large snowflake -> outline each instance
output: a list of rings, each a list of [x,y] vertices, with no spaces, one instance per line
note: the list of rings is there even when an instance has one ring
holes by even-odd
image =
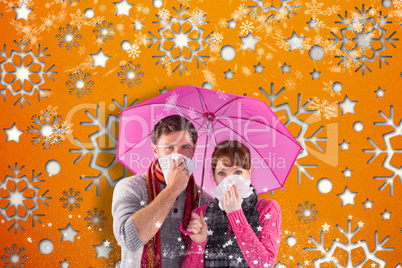
[[[120,122],[120,118],[118,115],[108,114],[106,119],[104,118],[106,111],[102,110],[102,116],[101,118],[101,112],[100,105],[96,105],[96,116],[92,115],[88,110],[85,111],[86,115],[90,118],[90,122],[81,122],[80,125],[94,126],[100,129],[88,136],[90,144],[86,143],[84,144],[75,137],[74,140],[80,148],[78,149],[70,149],[69,152],[74,153],[80,153],[80,156],[75,159],[74,164],[76,164],[87,154],[92,154],[89,165],[90,169],[91,168],[100,172],[97,176],[88,176],[82,175],[80,179],[83,180],[89,180],[92,182],[84,189],[87,191],[96,185],[96,193],[98,197],[100,194],[100,180],[104,177],[110,187],[114,187],[117,183],[119,181],[127,176],[127,168],[123,166],[123,175],[117,178],[113,178],[110,171],[115,165],[119,163],[118,161],[114,161],[117,150],[117,142],[118,140],[116,130]],[[127,105],[127,95],[124,95],[124,102],[122,106],[113,98],[113,103],[121,110],[134,105],[138,102],[137,98],[131,105]],[[102,122],[102,118],[107,122],[105,123]],[[116,174],[115,170],[112,174]]]
[[[386,180],[379,189],[380,192],[388,185],[390,185],[390,196],[393,196],[394,178],[398,176],[402,184],[402,166],[398,167],[395,166],[390,163],[394,153],[402,153],[402,145],[400,141],[402,137],[402,117],[397,126],[394,122],[393,110],[393,106],[391,104],[390,109],[390,115],[388,118],[380,109],[379,113],[385,120],[385,122],[374,122],[374,125],[386,125],[392,127],[394,131],[387,132],[382,135],[383,140],[386,147],[385,149],[382,149],[369,137],[366,139],[373,145],[374,149],[363,149],[363,153],[376,153],[366,162],[369,164],[380,154],[385,153],[386,156],[382,164],[384,168],[389,170],[394,173],[390,176],[375,176],[374,179],[377,180]],[[396,142],[391,143],[391,139]],[[399,145],[397,143],[399,138]],[[394,144],[394,147],[391,145]]]
[[[14,41],[17,45],[20,51],[12,50],[8,57],[6,50],[6,45],[4,45],[4,51],[0,50],[0,57],[6,58],[0,62],[0,87],[5,86],[4,88],[0,88],[1,95],[4,95],[4,101],[6,101],[6,94],[8,90],[12,96],[20,95],[19,99],[14,104],[20,103],[22,109],[25,101],[29,106],[30,104],[24,95],[32,96],[36,90],[38,93],[38,101],[40,101],[42,96],[48,98],[48,93],[51,89],[42,88],[46,81],[44,76],[47,76],[54,81],[52,75],[58,73],[52,71],[54,64],[45,71],[45,63],[43,60],[44,57],[48,57],[51,55],[45,54],[47,47],[42,50],[40,45],[38,45],[38,52],[36,56],[32,50],[24,51],[26,47],[31,41],[24,43],[23,38],[21,38],[21,42]]]
[[[347,245],[337,240],[333,240],[328,250],[325,250],[324,243],[324,235],[322,230],[320,233],[320,244],[314,238],[310,236],[309,239],[313,242],[316,247],[314,248],[304,248],[305,251],[320,251],[326,256],[313,260],[314,267],[320,267],[321,264],[325,262],[331,262],[337,267],[348,267],[359,268],[363,267],[366,262],[370,260],[378,264],[377,268],[382,268],[385,266],[386,262],[380,258],[374,255],[379,251],[387,251],[394,250],[394,248],[382,247],[389,240],[389,236],[385,237],[379,244],[378,241],[378,231],[375,231],[375,245],[372,251],[369,250],[366,240],[360,240],[356,242],[352,243],[352,239],[355,234],[362,228],[363,224],[360,222],[358,227],[352,232],[351,229],[351,222],[352,221],[348,220],[347,225],[347,233],[337,224],[336,226],[339,230],[347,239]],[[352,259],[352,253],[356,249],[362,249],[365,258],[359,263],[353,266]],[[345,265],[339,263],[337,256],[343,249],[347,254],[347,260]],[[303,267],[299,263],[299,267]]]
[[[14,221],[14,222],[7,231],[14,227],[16,234],[18,231],[18,227],[24,231],[26,230],[20,225],[20,221],[28,221],[28,216],[32,216],[32,225],[35,226],[35,221],[42,223],[38,218],[46,215],[42,214],[36,214],[33,212],[39,208],[38,200],[42,201],[46,206],[50,206],[44,201],[52,197],[45,197],[49,190],[47,190],[39,196],[39,188],[35,186],[37,182],[44,182],[44,180],[39,180],[41,173],[35,175],[35,170],[32,170],[32,178],[30,181],[27,175],[20,176],[20,172],[25,166],[18,169],[18,164],[15,162],[15,168],[7,167],[12,171],[14,176],[6,175],[4,182],[0,183],[0,188],[3,188],[9,195],[1,194],[0,200],[6,204],[5,207],[0,207],[0,214],[4,215],[6,221]]]
[[[150,31],[149,33],[153,38],[146,39],[153,42],[148,46],[150,47],[159,41],[158,49],[165,54],[158,56],[152,56],[159,59],[156,64],[163,63],[163,68],[165,68],[166,58],[172,63],[179,62],[173,71],[174,73],[179,67],[181,75],[183,67],[188,73],[189,71],[183,63],[184,62],[192,62],[195,55],[197,59],[197,68],[199,68],[199,61],[206,65],[206,64],[203,58],[209,58],[209,56],[203,56],[198,54],[205,49],[203,42],[207,43],[212,47],[210,41],[214,41],[215,39],[209,37],[214,33],[212,32],[203,39],[204,29],[199,27],[203,24],[207,24],[210,22],[204,20],[207,14],[200,15],[199,11],[194,19],[190,16],[183,18],[189,7],[182,11],[182,5],[180,5],[180,11],[173,7],[180,18],[170,17],[168,23],[166,13],[162,16],[155,14],[159,21],[155,21],[154,23],[158,23],[164,25],[158,31],[160,37],[155,37]],[[183,32],[183,28],[190,28],[185,32]]]
[[[246,6],[246,8],[251,8],[250,12],[247,14],[250,15],[253,11],[256,19],[257,17],[257,11],[259,6],[260,8],[264,14],[266,13],[270,13],[269,17],[264,21],[267,22],[271,19],[275,19],[278,23],[279,21],[278,14],[280,14],[284,12],[286,7],[287,13],[287,17],[288,19],[291,11],[294,15],[298,15],[297,14],[293,9],[298,8],[300,8],[300,6],[292,6],[288,4],[294,0],[280,0],[281,2],[280,6],[276,6],[274,5],[272,0],[267,0],[264,4],[264,0],[251,0],[257,4],[253,6]],[[276,17],[274,14],[275,11]]]
[[[50,106],[46,110],[42,110],[40,115],[38,116],[35,114],[31,119],[34,124],[27,128],[27,132],[34,136],[31,141],[33,145],[38,145],[43,141],[42,145],[46,150],[50,149],[50,146],[55,144],[59,145],[65,139],[67,135],[72,133],[71,124],[67,121],[62,118],[56,111],[57,107],[54,108]]]
[[[286,87],[282,87],[275,95],[274,89],[274,85],[275,84],[271,83],[271,87],[270,94],[265,91],[262,87],[259,88],[262,93],[269,99],[270,103],[268,105],[274,113],[275,112],[283,111],[286,113],[287,121],[281,122],[287,127],[289,124],[294,123],[300,126],[300,130],[296,137],[296,139],[303,148],[304,150],[299,153],[297,160],[295,164],[298,170],[298,184],[301,184],[301,173],[305,174],[311,181],[313,178],[305,168],[317,168],[317,165],[305,165],[298,163],[299,159],[303,158],[309,155],[309,151],[307,149],[306,142],[310,142],[322,153],[325,151],[318,145],[317,141],[328,141],[328,137],[316,137],[324,127],[322,124],[309,138],[306,133],[310,127],[310,124],[298,118],[300,115],[305,114],[317,113],[317,110],[305,110],[309,105],[312,101],[312,99],[307,100],[302,106],[301,101],[301,94],[299,93],[297,97],[297,111],[293,114],[291,110],[290,106],[288,102],[277,105],[274,103],[279,96],[284,92],[285,88]]]
[[[398,41],[398,38],[392,38],[396,31],[395,31],[387,37],[385,37],[387,30],[380,26],[391,23],[393,22],[386,21],[388,15],[382,17],[382,14],[380,10],[378,22],[376,23],[374,16],[367,17],[367,15],[371,9],[371,7],[366,10],[365,9],[364,4],[361,11],[356,6],[355,8],[362,17],[354,17],[349,21],[347,17],[347,11],[345,11],[345,18],[338,14],[338,16],[341,20],[334,23],[344,24],[347,26],[341,29],[341,36],[339,37],[331,31],[331,34],[336,38],[329,38],[330,41],[334,41],[333,47],[339,42],[341,42],[340,50],[347,54],[334,56],[336,58],[340,58],[338,65],[345,61],[345,68],[347,68],[347,61],[349,56],[352,59],[353,63],[361,62],[359,66],[355,71],[356,72],[362,69],[362,73],[364,76],[365,68],[371,72],[366,63],[369,62],[373,63],[378,56],[379,60],[379,67],[382,68],[382,61],[388,65],[386,58],[390,58],[392,56],[380,54],[386,50],[386,42],[390,43],[395,49],[395,45],[391,41]]]

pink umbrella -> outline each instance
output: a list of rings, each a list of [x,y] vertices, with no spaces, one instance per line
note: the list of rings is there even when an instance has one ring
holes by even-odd
[[[152,151],[151,131],[156,123],[164,117],[175,114],[183,116],[193,123],[198,132],[198,139],[193,159],[199,167],[193,173],[197,184],[208,192],[216,186],[211,169],[211,157],[216,144],[224,140],[238,140],[250,149],[252,168],[251,183],[259,194],[282,188],[291,169],[302,147],[278,118],[265,102],[249,97],[230,94],[189,85],[185,85],[121,111],[120,129],[117,150],[117,159],[135,174],[146,172],[150,164],[155,158]]]

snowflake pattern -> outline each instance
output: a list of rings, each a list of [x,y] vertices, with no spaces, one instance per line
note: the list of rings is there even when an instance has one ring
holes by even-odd
[[[25,248],[23,247],[19,248],[14,242],[10,248],[6,246],[3,250],[4,254],[0,256],[0,260],[5,262],[3,266],[7,268],[10,267],[14,268],[21,267],[25,267],[25,262],[29,260],[29,256],[25,254]]]
[[[6,101],[6,94],[8,90],[12,96],[20,95],[19,99],[14,104],[20,103],[22,109],[25,101],[29,106],[30,104],[24,95],[32,96],[36,90],[38,93],[38,101],[40,101],[42,97],[48,97],[48,92],[52,89],[45,89],[41,87],[46,83],[45,75],[54,81],[52,75],[58,73],[52,71],[54,64],[45,71],[45,64],[42,58],[47,57],[51,56],[45,53],[47,48],[41,50],[40,44],[38,47],[38,52],[36,56],[32,50],[24,52],[25,47],[31,42],[28,40],[25,44],[22,37],[20,43],[14,41],[20,49],[20,51],[12,50],[9,56],[7,56],[6,45],[4,45],[4,50],[0,52],[0,57],[6,58],[0,64],[1,75],[0,76],[0,84],[6,88],[0,88],[1,95],[4,95],[4,101]]]
[[[168,16],[165,12],[162,16],[158,14],[156,16],[159,21],[153,22],[165,25],[157,31],[160,35],[159,39],[150,32],[152,38],[146,39],[153,42],[147,47],[152,47],[156,42],[160,42],[158,49],[164,54],[160,56],[152,56],[159,59],[156,64],[157,66],[161,61],[164,69],[167,58],[172,63],[179,61],[179,64],[174,68],[173,73],[180,67],[180,74],[181,76],[183,67],[188,73],[189,71],[183,62],[192,62],[194,55],[197,59],[197,68],[199,68],[199,63],[201,62],[206,66],[206,62],[202,58],[209,58],[209,56],[203,56],[198,53],[204,50],[204,41],[212,47],[213,47],[210,42],[215,40],[209,36],[213,35],[213,31],[204,38],[203,37],[204,29],[198,27],[203,24],[207,24],[210,22],[204,21],[206,14],[200,17],[200,12],[197,12],[196,21],[194,22],[191,16],[184,18],[183,17],[189,8],[182,11],[182,5],[180,5],[180,11],[173,7],[174,11],[178,14],[179,18],[171,16],[168,21],[166,20]],[[164,42],[174,42],[174,45],[169,49],[164,48]],[[191,28],[187,32],[183,32],[183,24],[190,24]],[[180,24],[180,30],[178,33],[174,31],[172,25]],[[186,52],[189,51],[190,55],[189,57],[185,57],[183,52]],[[177,48],[179,51],[179,56],[175,57],[171,56],[176,54]],[[192,44],[196,41],[197,45]]]
[[[71,50],[72,47],[78,47],[79,45],[78,40],[81,40],[82,36],[82,35],[78,33],[78,27],[69,25],[71,24],[67,24],[66,27],[60,27],[58,28],[59,34],[56,35],[56,39],[59,40],[59,47],[64,47],[68,50]]]
[[[366,16],[372,8],[371,7],[366,10],[363,3],[361,11],[356,6],[356,9],[361,16],[361,18],[353,16],[352,20],[348,23],[347,12],[345,10],[345,16],[337,15],[341,20],[334,23],[344,24],[347,26],[341,29],[341,37],[338,37],[332,30],[331,33],[335,38],[329,38],[330,41],[334,41],[332,48],[339,42],[341,42],[340,50],[347,54],[341,55],[336,55],[335,58],[340,58],[338,65],[345,61],[345,68],[347,68],[348,58],[350,57],[353,63],[361,62],[359,66],[354,72],[358,72],[361,68],[363,76],[366,69],[372,73],[371,69],[367,66],[366,62],[370,62],[373,63],[378,56],[379,60],[379,67],[382,68],[382,61],[388,65],[386,58],[391,58],[392,56],[379,54],[387,50],[385,43],[387,42],[395,48],[397,47],[391,42],[400,40],[397,38],[392,38],[396,31],[395,31],[387,37],[385,37],[387,30],[380,26],[391,23],[391,21],[387,21],[388,15],[382,17],[382,13],[380,10],[378,23],[377,24],[373,16],[367,18]],[[361,25],[361,32],[357,31],[355,25]],[[375,48],[378,43],[382,44],[379,48]],[[353,38],[349,37],[353,35]],[[368,55],[372,54],[371,57]]]
[[[133,61],[129,61],[128,64],[121,65],[121,71],[119,71],[117,75],[121,78],[121,81],[120,81],[122,85],[128,85],[128,87],[132,88],[135,84],[139,85],[141,82],[140,78],[144,76],[144,72],[142,71],[141,70],[141,65],[139,64],[134,65]]]
[[[102,40],[102,42],[106,42],[108,40],[112,40],[115,32],[115,30],[113,27],[113,23],[103,20],[102,22],[98,22],[95,24],[95,28],[93,30],[94,35],[95,33],[95,38],[98,40]]]
[[[328,137],[316,137],[324,127],[323,125],[317,130],[309,137],[305,135],[308,131],[309,125],[308,123],[298,118],[298,116],[304,114],[317,113],[317,110],[305,110],[309,105],[313,101],[310,99],[301,106],[301,93],[298,94],[297,105],[297,111],[293,114],[291,110],[290,106],[288,102],[278,105],[273,104],[279,96],[284,92],[285,88],[286,87],[282,87],[275,95],[274,89],[274,85],[275,84],[271,83],[271,89],[269,94],[260,86],[260,91],[268,98],[270,103],[268,105],[274,113],[283,110],[286,112],[287,121],[282,123],[287,127],[289,124],[294,123],[300,126],[300,130],[298,134],[295,138],[303,148],[304,150],[299,153],[297,159],[303,158],[309,155],[309,153],[307,149],[306,142],[309,141],[322,153],[325,151],[318,145],[317,141],[328,141]],[[313,178],[305,168],[317,168],[317,165],[307,165],[299,164],[297,160],[294,165],[297,167],[298,173],[298,184],[301,184],[301,173],[305,174],[311,181]]]
[[[87,222],[87,227],[92,229],[96,231],[100,228],[102,228],[104,227],[104,223],[107,219],[108,218],[104,216],[105,212],[103,210],[99,211],[98,208],[94,208],[93,211],[89,210],[87,211],[87,215],[84,220]]]
[[[163,106],[163,111],[169,114],[171,110],[175,108],[179,95],[175,92],[173,92],[170,96],[166,98],[164,108]]]
[[[318,98],[317,97],[313,97],[313,101],[310,103],[309,108],[310,108],[317,111],[318,112],[314,114],[319,117],[323,116],[326,119],[334,118],[337,117],[338,108],[333,105],[329,104],[327,100],[323,99],[322,101]]]
[[[402,153],[402,148],[393,148],[391,141],[391,139],[395,139],[395,137],[402,138],[402,117],[398,125],[394,124],[393,107],[391,104],[390,109],[390,117],[386,116],[380,109],[379,113],[385,120],[385,122],[374,122],[374,125],[384,125],[392,127],[394,131],[387,132],[382,135],[383,140],[386,147],[385,149],[382,149],[369,137],[366,139],[373,145],[374,149],[363,149],[363,153],[375,153],[367,162],[369,165],[379,154],[385,153],[386,156],[382,164],[384,168],[389,170],[394,173],[390,176],[375,176],[374,179],[377,180],[386,180],[379,189],[379,191],[383,191],[386,186],[390,185],[390,196],[393,196],[393,192],[394,180],[398,175],[402,184],[402,165],[399,168],[391,164],[391,160],[395,152],[396,153]]]
[[[267,13],[271,14],[266,18],[264,22],[268,22],[271,18],[278,22],[280,21],[278,17],[284,14],[286,8],[287,12],[287,16],[288,20],[291,11],[294,15],[298,15],[297,14],[294,10],[296,8],[300,8],[300,6],[292,6],[287,3],[289,3],[293,1],[294,0],[281,0],[281,6],[277,7],[273,5],[273,1],[271,1],[267,0],[264,4],[264,0],[251,0],[257,4],[253,6],[244,6],[251,9],[248,14],[249,15],[254,12],[255,19],[257,19],[257,11],[259,6],[263,13],[263,14]],[[276,15],[274,15],[274,12],[276,12]]]
[[[351,229],[351,220],[348,220],[347,225],[347,233],[337,224],[336,226],[343,236],[344,235],[347,239],[347,245],[337,240],[333,240],[328,250],[325,250],[324,243],[324,233],[322,230],[320,233],[320,244],[314,238],[310,236],[309,238],[313,244],[317,247],[313,248],[304,248],[305,251],[320,251],[326,256],[313,260],[314,267],[320,267],[320,264],[326,262],[332,262],[335,266],[350,267],[363,267],[365,263],[369,260],[377,263],[379,268],[384,268],[386,263],[385,261],[374,255],[379,251],[387,251],[394,250],[394,248],[382,247],[389,240],[389,236],[385,237],[379,244],[378,241],[378,231],[375,231],[375,245],[372,251],[369,250],[366,240],[362,240],[352,243],[352,238],[362,227],[360,224],[352,233]],[[359,263],[355,265],[352,264],[352,256],[355,249],[362,249],[365,258]],[[338,261],[336,256],[340,251],[336,249],[341,249],[347,252],[347,261],[345,266],[342,266]],[[299,266],[302,264],[298,264]]]
[[[299,208],[296,212],[296,215],[300,215],[298,218],[299,221],[305,221],[303,222],[307,224],[311,221],[315,221],[315,219],[314,214],[315,216],[318,212],[319,211],[315,209],[315,204],[310,204],[309,201],[305,201],[304,204],[299,204],[298,207]]]
[[[94,83],[91,79],[90,81],[91,76],[89,72],[85,73],[80,69],[75,72],[76,73],[70,73],[69,75],[69,79],[71,80],[66,81],[66,86],[69,87],[69,93],[72,94],[76,94],[78,98],[82,98],[83,94],[87,94],[87,95],[91,93],[90,88],[91,87],[93,87]]]
[[[33,212],[39,208],[38,200],[42,201],[46,206],[50,206],[46,203],[46,199],[53,199],[46,196],[49,190],[47,190],[39,196],[39,189],[36,185],[37,182],[44,182],[44,180],[39,180],[41,173],[35,175],[35,170],[32,170],[31,180],[29,180],[27,175],[20,176],[20,172],[25,166],[18,168],[18,164],[15,162],[15,168],[7,167],[12,171],[14,176],[6,175],[3,184],[0,180],[0,188],[4,188],[7,192],[8,196],[1,195],[0,199],[2,202],[9,203],[4,207],[0,207],[0,211],[7,221],[15,221],[8,230],[9,232],[14,226],[16,234],[18,231],[18,226],[22,231],[26,230],[20,225],[20,221],[27,221],[30,215],[32,218],[32,226],[35,226],[35,221],[42,223],[39,218],[45,216],[44,214],[36,214]],[[21,184],[25,184],[25,188],[21,189],[17,186]]]
[[[116,178],[116,175],[112,179],[112,174],[116,174],[116,168],[115,167],[113,173],[109,171],[120,162],[114,161],[117,150],[117,133],[112,129],[119,129],[115,125],[120,122],[120,115],[108,114],[104,124],[99,121],[101,114],[100,105],[96,105],[96,113],[94,117],[88,110],[84,111],[91,121],[87,122],[82,122],[81,125],[94,126],[99,129],[89,135],[90,144],[86,143],[84,144],[75,137],[74,140],[80,148],[78,149],[70,149],[69,153],[81,153],[74,161],[75,165],[87,154],[92,154],[90,160],[89,167],[99,172],[99,174],[95,176],[88,176],[82,175],[80,179],[83,180],[89,180],[92,182],[84,189],[87,191],[96,185],[96,195],[100,196],[100,190],[101,178],[105,178],[110,187],[114,187],[119,181],[127,176],[127,168],[123,166],[123,174]],[[121,110],[133,106],[138,102],[138,98],[128,106],[127,103],[127,95],[124,95],[124,102],[122,106],[114,99],[111,101]],[[109,142],[106,142],[99,137],[107,137]],[[110,156],[114,157],[112,160]]]
[[[67,208],[70,210],[68,211],[73,211],[75,207],[76,208],[80,208],[80,202],[84,201],[83,200],[83,199],[80,195],[80,191],[74,191],[73,187],[68,190],[70,191],[63,191],[62,195],[64,196],[60,197],[60,202],[64,203],[63,204],[63,208]]]
[[[50,146],[55,144],[60,145],[67,135],[73,133],[71,128],[73,124],[71,124],[67,121],[62,118],[56,111],[58,107],[53,107],[49,105],[46,110],[42,110],[39,116],[35,114],[31,119],[33,124],[25,130],[32,135],[37,135],[32,138],[32,144],[36,146],[43,141],[42,145],[46,150],[50,149]]]

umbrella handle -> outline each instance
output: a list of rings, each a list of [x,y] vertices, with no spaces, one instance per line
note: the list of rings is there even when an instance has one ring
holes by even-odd
[[[180,230],[183,234],[188,235],[192,235],[195,233],[191,232],[187,232],[185,229],[184,231],[182,223],[181,221],[179,225],[180,229]]]

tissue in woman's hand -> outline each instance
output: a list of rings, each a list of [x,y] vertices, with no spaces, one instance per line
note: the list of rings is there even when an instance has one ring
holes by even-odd
[[[212,195],[219,200],[219,206],[221,210],[224,210],[223,204],[224,202],[224,196],[227,190],[227,186],[235,184],[238,188],[242,197],[242,198],[246,198],[250,196],[253,192],[251,185],[250,187],[251,181],[250,179],[246,179],[240,175],[232,175],[223,179],[219,185],[210,191],[211,195]]]
[[[189,173],[190,177],[191,175],[197,167],[197,166],[196,162],[181,154],[176,153],[172,153],[166,156],[162,157],[161,156],[158,160],[159,164],[161,168],[165,178],[166,184],[168,184],[167,177],[171,166],[172,160],[173,159],[177,160],[179,158],[184,158],[186,161],[188,171],[189,169]]]

